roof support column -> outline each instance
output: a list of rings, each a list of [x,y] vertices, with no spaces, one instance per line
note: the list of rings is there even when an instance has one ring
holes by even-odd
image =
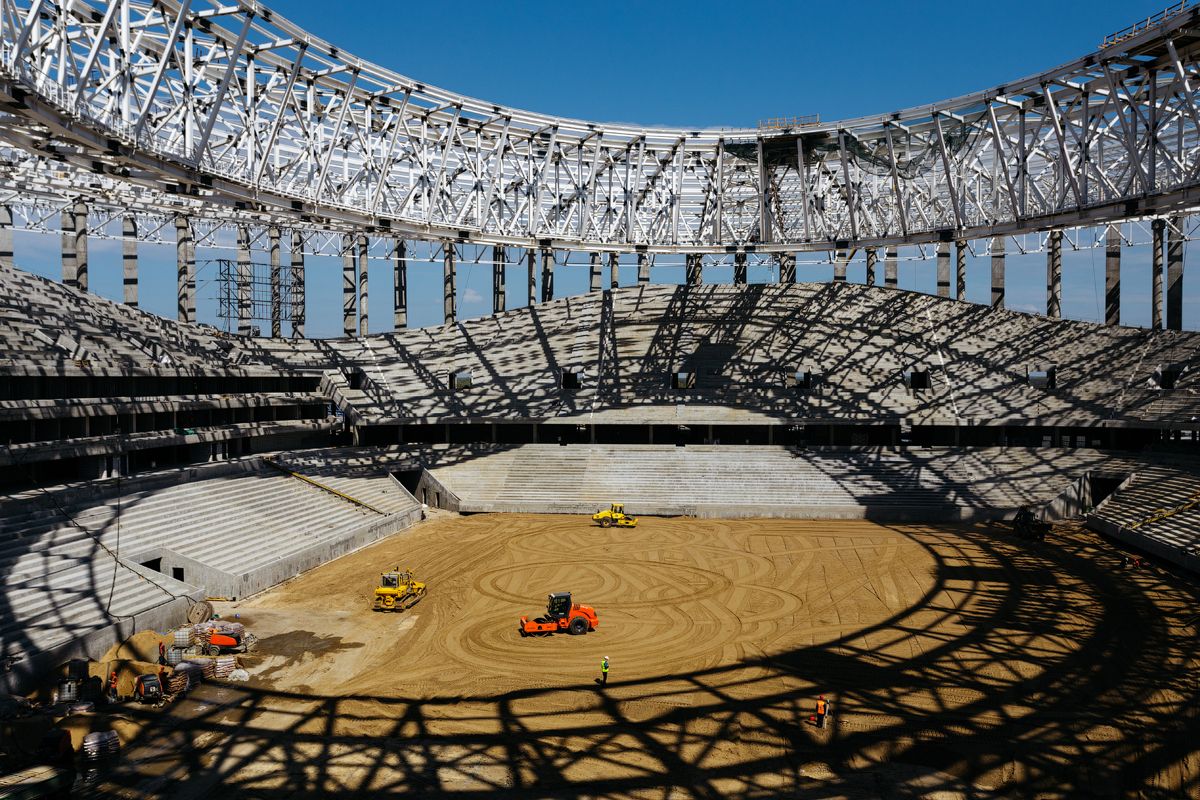
[[[1186,217],[1176,217],[1171,220],[1168,230],[1166,300],[1166,328],[1170,330],[1182,330],[1184,255],[1184,236],[1183,229],[1186,222]]]
[[[747,256],[745,251],[739,250],[734,255],[734,262],[733,281],[735,285],[746,285],[748,281]]]
[[[14,268],[13,221],[11,208],[6,205],[0,205],[0,269]]]
[[[394,313],[393,326],[395,330],[402,330],[408,327],[407,318],[408,314],[406,242],[402,239],[398,239],[394,241],[393,256],[393,283]]]
[[[779,276],[780,283],[788,284],[796,282],[796,257],[794,253],[784,253],[779,255],[779,267],[780,271]]]
[[[834,272],[834,282],[845,282],[847,279],[848,255],[848,251],[833,250]]]
[[[61,217],[62,243],[62,284],[84,291],[88,291],[87,216],[87,207],[82,201],[77,201],[69,208],[63,211]]]
[[[966,268],[967,241],[959,238],[956,242],[956,298],[961,301],[966,301],[966,296],[967,281]]]
[[[898,253],[896,247],[890,247],[885,250],[885,261],[884,274],[885,286],[893,288],[898,287]]]
[[[532,306],[536,304],[537,300],[537,254],[535,250],[530,248],[527,253],[527,305]]]
[[[456,245],[450,241],[444,243],[444,268],[443,283],[444,305],[444,323],[448,325],[456,324]]]
[[[303,240],[300,232],[293,230],[291,236],[291,268],[290,281],[292,304],[292,338],[304,338],[305,332],[306,303],[305,290],[305,264],[303,250]]]
[[[252,280],[253,274],[249,246],[249,229],[245,226],[237,226],[237,272],[238,294],[238,335],[249,336],[251,333],[251,327],[253,291]]]
[[[993,237],[991,252],[991,306],[995,309],[1004,308],[1005,304],[1005,250],[1004,237]]]
[[[282,338],[282,295],[280,238],[282,234],[277,226],[271,226],[268,231],[269,241],[269,253],[271,296],[271,338]]]
[[[1105,325],[1120,325],[1120,287],[1121,253],[1122,245],[1120,227],[1117,223],[1108,227],[1106,237],[1105,278],[1106,295],[1105,308]]]
[[[1048,235],[1047,246],[1047,316],[1056,319],[1061,318],[1062,268],[1062,250],[1063,230],[1051,230]]]
[[[691,286],[697,286],[701,285],[703,281],[702,262],[703,256],[699,254],[688,254],[686,257],[686,283]]]
[[[189,218],[178,214],[175,218],[177,254],[177,319],[181,322],[193,322],[194,300],[191,295],[194,290],[194,273],[195,265],[191,223]]]
[[[503,246],[497,245],[492,248],[493,260],[493,292],[492,303],[493,313],[499,313],[504,311],[506,307],[506,252]]]
[[[1165,220],[1159,218],[1152,221],[1151,297],[1151,328],[1159,331],[1162,327],[1163,260]]]
[[[122,222],[122,263],[123,285],[123,303],[135,308],[139,305],[138,288],[138,260],[137,221],[133,215],[124,215]]]
[[[589,292],[594,293],[600,291],[601,285],[601,254],[598,252],[593,252],[589,254]]]
[[[947,242],[941,242],[937,245],[936,268],[937,296],[944,298],[950,297],[950,244]]]
[[[541,294],[542,302],[549,302],[553,300],[554,294],[554,270],[555,266],[554,257],[554,252],[552,248],[542,248],[541,252],[542,274],[542,279]]]
[[[357,237],[358,287],[359,301],[358,306],[359,336],[366,336],[368,332],[368,259],[369,241],[367,236],[361,234]]]
[[[648,284],[650,280],[650,263],[649,254],[640,251],[637,255],[638,272],[637,277],[638,284]]]
[[[609,278],[610,289],[615,289],[619,288],[619,254],[615,252],[608,254]]]
[[[342,271],[343,283],[343,335],[350,338],[354,335],[356,327],[356,310],[355,306],[356,292],[356,265],[354,239],[351,235],[345,234],[342,238],[342,249],[343,267]]]
[[[876,283],[877,248],[866,248],[866,263],[865,282],[867,286],[874,286]]]

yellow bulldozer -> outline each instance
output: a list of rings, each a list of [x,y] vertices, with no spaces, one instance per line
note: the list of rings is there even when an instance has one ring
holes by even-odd
[[[610,508],[601,511],[591,516],[594,522],[595,520],[602,528],[606,528],[614,526],[621,527],[636,527],[638,519],[628,515],[624,511],[624,507],[622,503],[612,503]]]
[[[410,570],[401,571],[397,566],[394,571],[383,573],[374,594],[373,610],[402,611],[413,607],[426,594],[426,583],[416,581]]]

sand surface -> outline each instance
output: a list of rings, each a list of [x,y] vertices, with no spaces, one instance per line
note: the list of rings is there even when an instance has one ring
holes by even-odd
[[[1045,543],[1024,543],[999,528],[768,520],[644,519],[638,528],[602,531],[581,517],[484,515],[442,518],[325,566],[253,599],[218,609],[236,616],[261,638],[248,684],[203,687],[186,702],[157,715],[106,786],[132,796],[310,797],[325,796],[677,798],[1079,796],[1197,797],[1200,739],[1197,630],[1200,594],[1196,582],[1158,569],[1126,572],[1114,547],[1088,531],[1063,526]],[[550,591],[567,591],[598,610],[600,626],[585,636],[519,637],[516,619],[541,612]],[[425,600],[404,613],[372,612],[369,601],[380,571],[409,567],[431,587]],[[821,730],[809,718],[820,693],[834,703],[834,721]],[[597,685],[599,661],[606,654],[613,664],[607,688]]]

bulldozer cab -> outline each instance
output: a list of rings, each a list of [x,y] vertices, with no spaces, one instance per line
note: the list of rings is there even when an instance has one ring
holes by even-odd
[[[398,573],[383,573],[380,584],[381,588],[386,588],[395,589],[399,587],[399,583],[400,577]]]
[[[568,616],[571,608],[571,594],[568,592],[551,593],[548,598],[547,613],[548,617],[556,619]]]

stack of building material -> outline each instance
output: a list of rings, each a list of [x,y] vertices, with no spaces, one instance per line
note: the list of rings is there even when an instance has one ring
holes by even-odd
[[[216,658],[215,661],[214,675],[218,678],[226,678],[237,666],[237,661],[235,656],[231,655],[224,655]]]
[[[82,752],[85,760],[94,761],[114,757],[120,752],[120,742],[116,732],[109,730],[90,733],[83,738]]]
[[[215,660],[211,658],[194,658],[185,663],[187,663],[194,666],[199,669],[201,675],[204,680],[209,680],[213,678],[215,673]]]
[[[196,633],[193,627],[185,627],[174,630],[173,637],[173,647],[183,649],[190,647],[196,643]]]

